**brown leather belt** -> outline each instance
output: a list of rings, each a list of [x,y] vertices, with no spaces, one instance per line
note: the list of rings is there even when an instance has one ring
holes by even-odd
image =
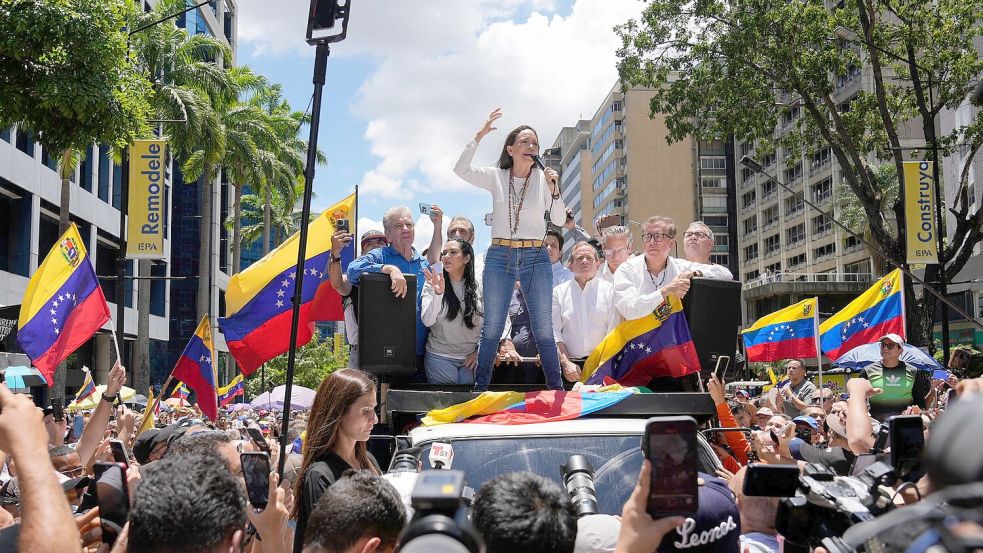
[[[492,245],[504,246],[514,248],[537,248],[542,246],[543,241],[534,239],[510,239],[492,238]]]

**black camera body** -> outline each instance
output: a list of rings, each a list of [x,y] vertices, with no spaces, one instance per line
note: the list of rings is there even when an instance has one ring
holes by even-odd
[[[407,553],[427,553],[454,552],[483,553],[485,549],[484,541],[470,523],[463,495],[465,491],[463,471],[453,470],[428,470],[420,473],[411,495],[411,505],[415,511],[412,519],[399,538],[399,551]]]

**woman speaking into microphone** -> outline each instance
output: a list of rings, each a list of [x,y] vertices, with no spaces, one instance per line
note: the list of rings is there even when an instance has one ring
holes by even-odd
[[[472,161],[481,140],[492,131],[496,130],[495,121],[502,117],[501,109],[496,109],[465,148],[454,169],[456,174],[466,181],[491,193],[493,202],[492,243],[486,254],[482,281],[484,316],[475,380],[475,391],[485,391],[489,384],[515,281],[519,281],[527,304],[533,338],[536,344],[547,384],[552,389],[563,389],[558,352],[553,335],[551,315],[552,303],[552,273],[549,256],[543,243],[546,232],[545,212],[554,224],[562,225],[566,219],[565,205],[561,199],[557,172],[544,167],[539,159],[539,140],[535,130],[525,125],[515,128],[507,136],[496,167],[472,167]]]

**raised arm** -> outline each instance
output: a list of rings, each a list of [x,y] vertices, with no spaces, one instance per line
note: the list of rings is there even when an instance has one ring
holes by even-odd
[[[430,265],[436,264],[439,260],[443,242],[443,232],[442,223],[443,213],[441,209],[438,205],[434,204],[431,207],[432,215],[430,216],[434,227],[431,241],[428,249],[427,260]]]
[[[76,450],[83,466],[87,465],[99,444],[103,438],[113,410],[112,398],[119,393],[126,379],[126,372],[118,360],[110,371],[107,379],[106,390],[104,394],[96,398],[97,405],[84,429],[76,446]]]
[[[343,273],[340,262],[329,260],[328,267],[329,280],[332,287],[342,296],[348,296],[352,290],[352,286]],[[331,255],[332,259],[340,259],[342,249],[350,243],[353,237],[351,234],[341,230],[334,233],[332,237]]]
[[[483,137],[492,131],[498,129],[492,125],[502,116],[501,108],[497,108],[490,114],[482,127],[476,134],[473,140],[466,145],[454,168],[454,173],[471,184],[484,189],[493,190],[496,183],[498,169],[491,167],[482,167],[478,168],[472,167],[473,158],[477,150],[478,145]]]

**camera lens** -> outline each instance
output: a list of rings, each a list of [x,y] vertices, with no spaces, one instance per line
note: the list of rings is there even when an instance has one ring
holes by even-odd
[[[564,485],[574,505],[578,518],[591,514],[597,514],[599,510],[594,482],[594,474],[593,469],[588,460],[583,455],[571,455],[566,465],[562,467]]]
[[[419,456],[422,450],[419,448],[410,448],[396,452],[391,465],[390,473],[408,472],[419,473]]]

